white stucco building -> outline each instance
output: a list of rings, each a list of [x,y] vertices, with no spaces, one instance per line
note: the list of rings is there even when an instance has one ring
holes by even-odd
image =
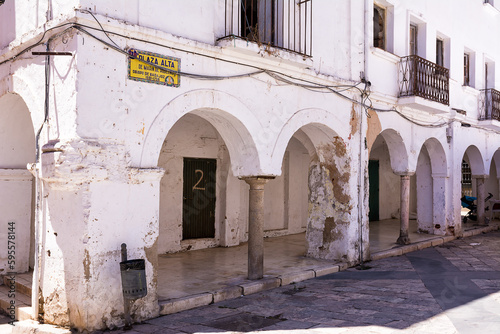
[[[415,213],[420,231],[431,234],[460,236],[462,229],[460,198],[465,187],[482,202],[488,191],[499,197],[500,143],[500,40],[493,35],[500,30],[500,4],[481,0],[302,0],[199,0],[169,1],[56,0],[18,1],[7,0],[0,7],[0,270],[10,272],[8,259],[9,222],[15,222],[17,273],[33,269],[32,315],[40,313],[45,322],[85,329],[98,329],[123,325],[123,307],[119,268],[121,243],[127,243],[130,258],[145,258],[148,295],[133,304],[135,321],[158,316],[157,281],[158,254],[221,246],[228,247],[249,241],[249,277],[262,278],[262,238],[305,232],[308,256],[354,263],[370,258],[369,221],[401,216],[401,243],[407,243],[409,213]],[[462,185],[462,166],[470,168],[471,182]],[[484,205],[478,204],[479,222],[484,222]]]

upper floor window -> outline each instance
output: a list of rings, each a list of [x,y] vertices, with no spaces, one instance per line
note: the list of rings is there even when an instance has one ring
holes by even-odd
[[[438,38],[436,40],[436,64],[444,67],[444,42],[442,39]]]
[[[226,36],[237,36],[256,43],[277,47],[307,55],[311,55],[312,51],[312,0],[225,0],[226,7],[225,24],[225,32]]]
[[[414,24],[411,24],[410,27],[410,34],[409,39],[410,43],[409,47],[410,55],[418,55],[418,40],[417,36],[418,30],[418,26]]]
[[[484,84],[484,88],[486,89],[491,88],[495,88],[495,64],[494,60],[486,59],[485,63]]]
[[[470,77],[471,71],[470,65],[471,55],[468,53],[464,53],[464,82],[464,86],[470,86],[471,84],[471,79],[470,81],[471,75]]]
[[[374,47],[380,48],[386,50],[386,9],[382,7],[375,4],[374,6],[373,25],[373,41]]]

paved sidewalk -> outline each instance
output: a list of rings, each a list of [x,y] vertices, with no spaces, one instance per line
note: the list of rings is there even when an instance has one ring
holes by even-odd
[[[116,330],[109,333],[135,333],[208,333],[249,332],[282,333],[464,333],[500,333],[500,232],[496,231],[449,242],[439,246],[367,263],[370,269],[360,270],[353,268],[340,272],[219,303],[150,320],[142,324],[135,324],[131,331]]]

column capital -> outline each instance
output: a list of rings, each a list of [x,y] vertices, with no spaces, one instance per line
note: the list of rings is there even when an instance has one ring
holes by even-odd
[[[488,179],[489,177],[489,175],[485,174],[486,175],[481,175],[481,174],[479,175],[472,175],[472,177],[471,175],[472,179]]]
[[[445,173],[432,173],[432,178],[448,178],[449,176]]]
[[[404,176],[408,176],[409,177],[414,175],[415,174],[414,170],[413,172],[409,171],[404,171],[406,172],[394,172],[396,175],[404,177]]]
[[[239,177],[239,179],[244,181],[248,184],[249,184],[251,188],[257,188],[264,185],[270,180],[274,179],[276,177],[274,176],[248,176],[246,177]]]

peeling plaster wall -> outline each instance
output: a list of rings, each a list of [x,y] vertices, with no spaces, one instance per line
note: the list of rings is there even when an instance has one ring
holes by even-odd
[[[78,141],[56,144],[53,148],[57,153],[47,152],[42,155],[43,170],[42,175],[45,191],[44,202],[45,214],[42,224],[43,235],[41,290],[45,322],[73,327],[78,329],[93,328],[111,328],[123,325],[123,304],[119,264],[121,260],[120,245],[125,242],[128,247],[128,259],[145,258],[148,296],[136,301],[132,307],[135,321],[157,316],[159,311],[156,300],[158,219],[159,181],[163,171],[158,169],[129,169],[126,163],[127,156],[120,145]],[[141,203],[142,210],[137,210],[133,203]]]
[[[358,235],[358,225],[356,221],[356,214],[357,198],[353,192],[351,182],[356,179],[351,166],[352,161],[349,148],[340,137],[335,137],[332,144],[326,144],[318,149],[319,160],[312,160],[309,172],[309,216],[306,237],[308,243],[307,256],[319,258],[352,262],[356,261],[356,254],[359,250]]]

